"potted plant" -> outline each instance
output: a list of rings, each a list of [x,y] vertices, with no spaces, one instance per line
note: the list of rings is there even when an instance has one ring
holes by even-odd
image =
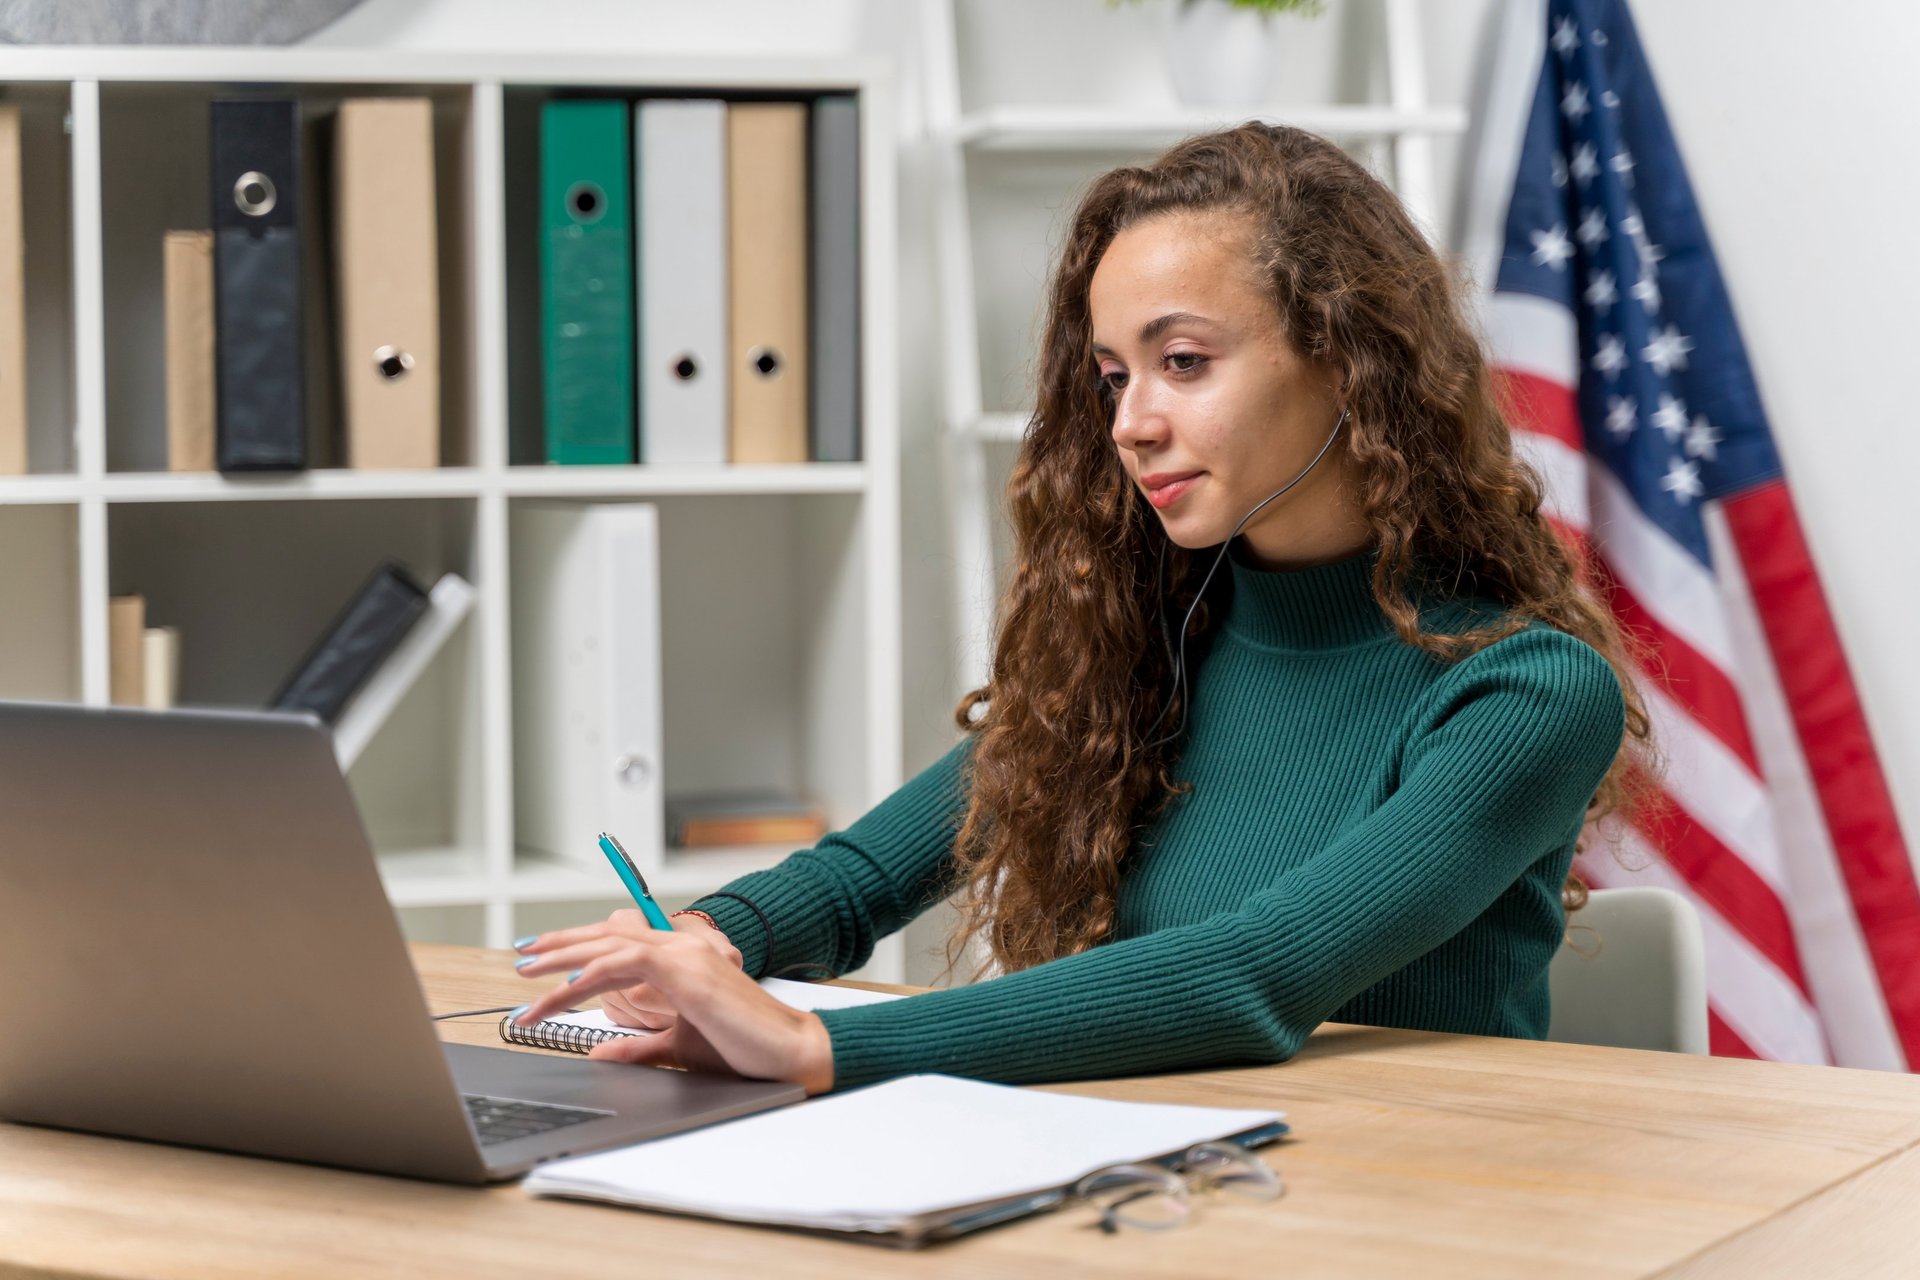
[[[1312,18],[1324,12],[1324,0],[1164,0],[1165,46],[1169,71],[1177,98],[1187,106],[1250,105],[1266,99],[1275,60],[1278,36],[1272,16],[1293,11]],[[1107,0],[1110,8],[1134,0]]]

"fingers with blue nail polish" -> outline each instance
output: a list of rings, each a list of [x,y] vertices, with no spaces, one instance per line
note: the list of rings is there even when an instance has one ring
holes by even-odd
[[[538,940],[539,935],[530,935],[517,939],[512,944],[512,949],[517,951],[522,950],[531,945]]]
[[[517,960],[514,964],[515,969],[522,971],[539,961],[540,957],[536,956],[528,956]]]
[[[577,969],[568,974],[566,981],[570,983],[578,981],[582,974],[583,970]]]
[[[530,1006],[529,1004],[522,1004],[511,1011],[508,1016],[509,1021],[517,1023],[522,1015],[526,1013]]]

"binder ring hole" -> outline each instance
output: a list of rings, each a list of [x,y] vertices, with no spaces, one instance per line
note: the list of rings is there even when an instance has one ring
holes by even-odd
[[[410,353],[390,345],[383,345],[373,353],[374,363],[381,376],[389,382],[398,380],[410,371],[414,365],[414,359]]]
[[[233,197],[236,207],[246,216],[259,217],[271,212],[277,202],[277,189],[269,176],[257,171],[248,171],[240,176],[234,184]]]
[[[675,377],[682,381],[688,381],[694,378],[699,372],[699,364],[690,354],[682,354],[673,361],[671,368]]]
[[[771,348],[760,347],[753,350],[750,354],[750,364],[761,376],[769,378],[776,376],[782,368],[782,360]]]
[[[568,190],[565,198],[567,211],[575,221],[582,223],[592,223],[604,216],[607,204],[604,191],[595,183],[583,181],[573,184]]]

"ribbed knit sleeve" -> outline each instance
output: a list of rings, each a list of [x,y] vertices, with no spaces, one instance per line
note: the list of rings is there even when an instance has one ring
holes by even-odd
[[[877,940],[900,928],[946,896],[954,841],[965,806],[963,768],[974,739],[970,735],[843,831],[827,835],[813,848],[796,852],[774,867],[735,878],[719,891],[690,905],[707,913],[741,951],[746,972],[757,978],[802,966],[801,978],[837,976],[865,964]],[[820,966],[826,973],[804,971],[804,966]]]
[[[1231,911],[1119,941],[985,982],[867,1006],[822,1012],[834,1050],[835,1088],[853,1087],[900,1073],[932,1071],[1010,1082],[1071,1079],[1287,1059],[1337,1007],[1464,929],[1537,861],[1570,850],[1588,803],[1621,744],[1625,709],[1619,685],[1604,657],[1576,638],[1542,627],[1517,634],[1454,664],[1409,710],[1398,784],[1377,808]],[[1430,1007],[1437,1025],[1446,1025],[1448,992],[1433,992]]]

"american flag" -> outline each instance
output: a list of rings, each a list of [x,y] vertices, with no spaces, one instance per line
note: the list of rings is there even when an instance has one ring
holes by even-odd
[[[1640,678],[1666,762],[1666,812],[1618,834],[1621,853],[1597,840],[1578,864],[1592,885],[1653,884],[1675,889],[1695,903],[1704,926],[1713,1053],[1905,1070],[1920,1065],[1920,893],[1854,685],[1797,517],[1737,325],[1688,179],[1624,0],[1511,0],[1503,11],[1467,157],[1462,247],[1481,287],[1482,318],[1520,452],[1547,481],[1549,515],[1586,563],[1591,582],[1647,650]]]

